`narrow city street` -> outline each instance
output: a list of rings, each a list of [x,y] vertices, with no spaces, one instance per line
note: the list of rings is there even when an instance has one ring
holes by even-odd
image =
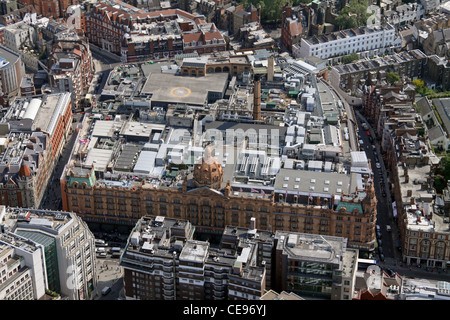
[[[47,186],[47,189],[43,198],[40,205],[40,209],[58,210],[62,209],[61,193],[60,184],[60,178],[63,172],[64,168],[68,161],[77,136],[77,127],[82,119],[83,114],[75,114],[73,117],[72,130],[68,137],[65,145],[60,156]]]

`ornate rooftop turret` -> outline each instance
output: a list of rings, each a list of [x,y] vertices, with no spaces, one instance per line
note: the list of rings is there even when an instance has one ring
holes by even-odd
[[[222,166],[218,160],[212,154],[212,147],[208,145],[205,149],[205,153],[202,158],[201,163],[197,163],[195,166],[193,175],[195,186],[198,187],[207,186],[214,189],[220,189],[222,183],[223,175],[223,170]]]

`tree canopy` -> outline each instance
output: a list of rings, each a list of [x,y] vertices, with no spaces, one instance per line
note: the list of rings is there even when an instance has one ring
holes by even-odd
[[[437,193],[442,193],[443,189],[447,186],[447,181],[450,180],[450,155],[445,155],[447,156],[442,157],[440,161],[439,165],[436,169],[434,177],[434,186],[436,190]]]
[[[393,72],[390,72],[386,73],[386,79],[388,83],[392,85],[393,84],[400,81],[400,75],[397,73]]]
[[[367,21],[370,15],[367,11],[368,5],[366,0],[350,0],[349,5],[344,7],[339,13],[338,17],[335,20],[335,24],[340,30],[354,28],[361,26],[367,26]]]
[[[281,15],[282,9],[285,4],[289,2],[289,0],[245,0],[241,1],[244,5],[244,7],[249,6],[247,5],[253,4],[256,8],[259,4],[261,7],[261,22],[264,23],[277,22],[281,20]],[[300,3],[301,0],[296,0]]]
[[[359,57],[357,53],[351,53],[351,54],[343,56],[342,58],[342,62],[343,64],[347,64],[352,62],[356,60],[358,60]]]

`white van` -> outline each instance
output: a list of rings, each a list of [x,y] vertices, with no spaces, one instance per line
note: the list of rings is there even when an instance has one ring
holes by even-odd
[[[103,247],[99,248],[96,248],[96,252],[99,253],[105,253],[105,248]]]

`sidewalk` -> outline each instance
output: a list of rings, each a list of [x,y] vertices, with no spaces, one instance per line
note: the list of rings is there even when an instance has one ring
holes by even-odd
[[[99,299],[102,297],[101,292],[104,287],[109,287],[113,288],[117,283],[119,281],[123,281],[123,268],[118,265],[118,263],[107,260],[103,260],[97,259],[97,273],[98,279],[96,292],[98,293],[94,299]],[[119,293],[111,293],[115,296],[118,295],[118,298],[124,298],[123,285],[122,286]]]
[[[443,272],[442,270],[436,268],[432,271],[427,271],[424,267],[420,268],[414,265],[409,266],[403,263],[401,263],[391,258],[387,258],[384,262],[377,263],[377,265],[383,268],[387,268],[391,269],[396,272],[403,277],[416,278],[420,278],[438,281],[450,281],[450,271]]]

